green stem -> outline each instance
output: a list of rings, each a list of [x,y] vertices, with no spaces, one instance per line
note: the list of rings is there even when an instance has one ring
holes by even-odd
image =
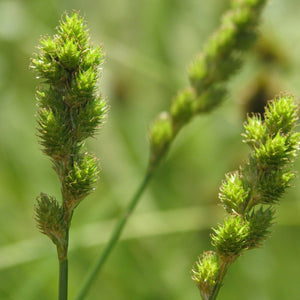
[[[216,300],[220,289],[222,285],[223,280],[229,267],[231,263],[227,261],[223,262],[220,268],[220,269],[216,283],[216,284],[212,293],[208,299],[209,300]]]
[[[67,300],[68,294],[68,259],[66,258],[60,261],[59,262],[59,300]]]
[[[68,255],[67,257],[68,252],[69,234],[69,227],[66,232],[65,243],[65,247],[62,249],[58,249],[59,269],[59,296],[58,300],[67,300],[68,298]]]
[[[133,197],[129,203],[127,208],[115,228],[110,238],[103,251],[90,272],[76,300],[83,300],[87,293],[92,283],[95,279],[97,274],[101,270],[103,266],[113,249],[119,239],[123,229],[129,217],[133,211],[147,186],[153,174],[153,168],[147,172],[145,177]]]

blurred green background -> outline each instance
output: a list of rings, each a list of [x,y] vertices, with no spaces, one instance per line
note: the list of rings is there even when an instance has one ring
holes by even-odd
[[[42,191],[59,197],[59,184],[48,159],[41,153],[35,133],[35,89],[38,83],[29,67],[30,59],[41,35],[52,34],[62,14],[73,9],[79,10],[88,22],[94,45],[102,44],[106,55],[100,85],[102,94],[108,99],[110,107],[109,117],[97,138],[89,141],[88,146],[100,159],[102,171],[97,190],[82,203],[73,218],[70,246],[70,299],[74,299],[84,278],[110,233],[115,222],[142,179],[148,159],[147,128],[158,112],[168,108],[176,92],[188,84],[186,69],[191,60],[200,50],[208,36],[217,28],[221,16],[230,3],[226,0],[87,0],[83,1],[75,0],[0,0],[0,249],[0,299],[14,300],[57,299],[57,264],[56,251],[49,239],[39,233],[35,226],[33,208],[36,196]],[[288,91],[300,97],[300,41],[299,20],[300,2],[296,0],[285,1],[273,0],[266,7],[260,29],[262,38],[251,53],[246,56],[246,63],[239,74],[230,82],[230,94],[225,103],[212,113],[195,119],[179,134],[168,156],[148,188],[127,227],[121,241],[113,252],[102,273],[97,279],[87,299],[118,300],[165,300],[200,299],[199,292],[190,279],[190,269],[199,254],[211,248],[209,244],[210,227],[222,220],[223,210],[217,205],[218,189],[225,173],[235,169],[247,156],[247,147],[241,143],[242,124],[248,111],[260,111],[265,100],[271,98],[280,91]],[[294,182],[296,187],[290,190],[278,208],[278,217],[271,237],[262,249],[253,250],[241,257],[230,269],[220,294],[220,300],[265,300],[300,299],[300,183],[298,177]],[[300,159],[295,165],[300,171]]]

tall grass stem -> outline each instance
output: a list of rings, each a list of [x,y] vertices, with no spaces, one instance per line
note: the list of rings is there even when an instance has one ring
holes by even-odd
[[[93,267],[90,272],[76,300],[83,300],[87,294],[89,289],[96,277],[99,272],[100,272],[106,261],[120,237],[124,227],[129,217],[135,208],[143,193],[148,185],[149,182],[152,177],[153,173],[153,169],[147,172],[143,180],[128,205],[127,208],[117,224],[110,238],[98,259]]]

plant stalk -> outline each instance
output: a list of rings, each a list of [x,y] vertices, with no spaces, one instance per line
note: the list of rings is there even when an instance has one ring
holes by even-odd
[[[66,232],[65,243],[65,247],[61,254],[58,250],[59,268],[59,296],[58,300],[67,300],[68,298],[68,253],[69,233],[69,227]],[[62,254],[61,256],[59,255]]]
[[[79,294],[75,300],[83,300],[87,294],[90,287],[92,283],[95,279],[97,274],[102,268],[113,249],[119,239],[125,225],[128,219],[133,211],[152,177],[153,173],[153,168],[149,169],[139,187],[131,200],[128,205],[127,208],[117,224],[109,240],[97,261],[94,266],[91,270]]]
[[[226,262],[223,262],[220,268],[220,269],[217,280],[216,284],[213,291],[208,300],[216,300],[220,289],[222,285],[223,281],[224,278],[226,274],[228,269],[231,264],[229,261],[224,261]]]
[[[64,259],[59,261],[59,300],[67,300],[68,296],[68,259],[66,258]]]

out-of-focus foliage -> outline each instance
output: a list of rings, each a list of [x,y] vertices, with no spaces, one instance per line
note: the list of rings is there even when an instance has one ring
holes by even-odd
[[[148,157],[147,129],[152,119],[159,111],[168,108],[177,91],[187,85],[187,66],[191,59],[198,53],[207,37],[217,28],[220,16],[228,6],[228,1],[164,0],[143,1],[133,0],[72,1],[46,0],[1,0],[0,5],[0,166],[0,299],[16,300],[55,299],[57,290],[56,255],[50,241],[40,235],[34,224],[33,213],[34,197],[42,190],[50,194],[59,194],[58,182],[47,158],[41,154],[35,133],[35,81],[28,67],[37,39],[44,34],[51,34],[64,11],[78,9],[88,22],[95,46],[102,44],[106,55],[104,72],[101,79],[102,92],[110,101],[110,114],[101,134],[95,139],[89,141],[89,146],[100,160],[102,173],[96,192],[85,201],[73,219],[70,250],[70,299],[74,298],[85,274],[111,230],[111,219],[118,217],[143,175]],[[209,247],[209,228],[222,219],[222,209],[216,206],[219,185],[225,173],[238,167],[239,162],[247,157],[247,147],[240,144],[240,134],[247,111],[275,95],[279,91],[289,90],[299,99],[300,37],[298,15],[300,4],[297,0],[284,1],[272,0],[266,7],[261,28],[262,42],[246,59],[246,64],[232,82],[228,99],[212,114],[195,120],[182,131],[138,207],[136,213],[124,233],[124,239],[112,254],[88,299],[128,299],[135,300],[199,299],[198,292],[190,278],[190,269],[198,254]],[[296,299],[300,291],[298,283],[300,258],[299,220],[300,208],[300,186],[295,178],[295,186],[281,202],[273,235],[262,249],[253,251],[238,261],[230,270],[230,277],[222,291],[222,299],[260,299],[269,300]],[[299,171],[300,162],[296,162]]]

